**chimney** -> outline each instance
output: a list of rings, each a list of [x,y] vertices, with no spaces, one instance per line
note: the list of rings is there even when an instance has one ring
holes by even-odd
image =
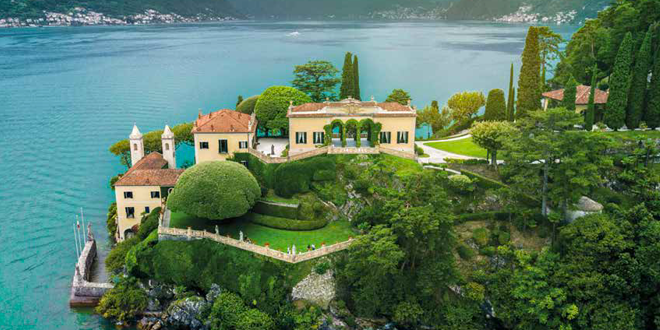
[[[202,117],[203,113],[202,114],[202,109],[199,109],[198,118],[199,119]]]

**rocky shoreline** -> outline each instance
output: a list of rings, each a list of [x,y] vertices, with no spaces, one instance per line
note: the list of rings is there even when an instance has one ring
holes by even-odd
[[[239,19],[231,16],[217,16],[210,14],[198,14],[192,17],[187,17],[179,15],[175,13],[161,13],[152,9],[147,10],[143,13],[119,17],[113,17],[81,7],[77,7],[68,13],[48,12],[44,12],[43,17],[22,19],[14,17],[0,18],[0,28],[38,27],[51,26],[89,26],[112,25],[137,25],[160,24],[187,23],[191,23],[215,21],[230,21]]]

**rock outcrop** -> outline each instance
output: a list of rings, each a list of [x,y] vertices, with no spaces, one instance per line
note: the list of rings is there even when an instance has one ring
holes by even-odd
[[[336,285],[332,270],[328,270],[324,274],[320,275],[313,271],[293,288],[291,295],[293,301],[299,300],[303,300],[319,306],[326,309],[334,298],[336,293]]]

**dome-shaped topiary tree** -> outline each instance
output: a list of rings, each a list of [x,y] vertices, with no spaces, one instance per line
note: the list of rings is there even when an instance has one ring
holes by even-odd
[[[181,175],[174,189],[168,198],[167,205],[170,210],[213,220],[218,220],[236,217],[246,214],[255,204],[261,193],[258,182],[245,166],[231,161],[215,161],[213,162],[203,162],[188,169]]]
[[[237,105],[236,110],[242,113],[248,114],[252,114],[254,111],[255,107],[260,95],[256,95],[248,98],[244,100],[240,103]]]
[[[288,118],[286,117],[288,109],[291,103],[295,106],[307,103],[312,102],[311,98],[304,93],[294,88],[286,86],[273,86],[266,89],[259,97],[254,110],[255,111],[260,129],[264,130],[268,135],[268,131],[279,130],[284,135],[288,135]]]

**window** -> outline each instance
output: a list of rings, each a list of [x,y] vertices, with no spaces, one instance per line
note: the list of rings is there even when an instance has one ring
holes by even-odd
[[[125,209],[127,218],[134,218],[135,216],[135,212],[134,207],[126,207]]]
[[[407,144],[408,142],[408,131],[399,131],[401,132],[397,132],[397,143],[400,144]]]
[[[296,132],[296,143],[299,144],[305,144],[307,143],[306,132]]]
[[[226,139],[222,139],[220,140],[219,141],[219,153],[224,154],[228,153],[228,142]]]
[[[248,147],[248,141],[239,141],[239,149],[247,149]]]
[[[152,191],[151,194],[151,198],[160,198],[160,191]]]
[[[137,151],[138,149],[138,145],[136,144],[134,144],[134,150]]]
[[[169,143],[166,143],[165,146],[165,150],[168,151],[169,151]]]
[[[380,135],[380,143],[384,144],[388,144],[391,143],[391,132],[381,132]]]
[[[209,143],[207,142],[200,142],[199,144],[199,148],[202,149],[209,149]]]
[[[133,193],[131,191],[128,191],[124,192],[124,198],[127,199],[132,199],[133,197]]]
[[[145,207],[145,213],[149,214],[150,212],[150,207],[146,206],[148,207]]]
[[[324,132],[314,132],[313,134],[314,144],[324,144]]]
[[[244,160],[241,160],[240,163],[246,167],[248,167],[248,161]]]

